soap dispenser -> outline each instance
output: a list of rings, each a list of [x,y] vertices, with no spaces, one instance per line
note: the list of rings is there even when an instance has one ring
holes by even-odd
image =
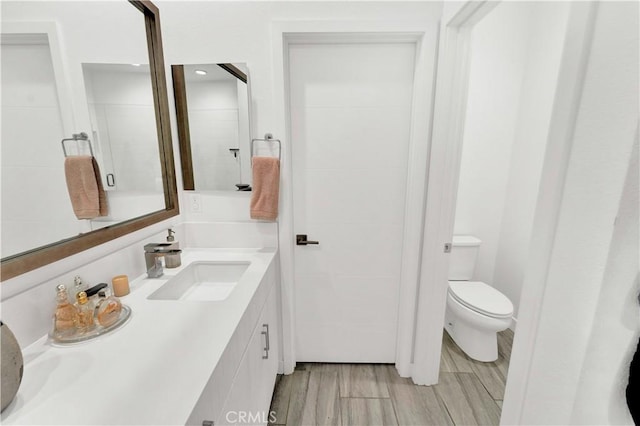
[[[172,230],[174,229],[169,228],[168,230],[168,234],[166,238],[167,243],[171,243],[170,249],[179,249],[179,242],[176,242],[174,237],[175,231]]]
[[[167,250],[164,256],[165,264],[165,268],[176,268],[181,266],[181,252],[182,252],[179,248],[179,243],[175,241],[174,233],[176,232],[171,229],[168,229],[168,236],[166,237],[167,243],[170,243],[169,250]]]

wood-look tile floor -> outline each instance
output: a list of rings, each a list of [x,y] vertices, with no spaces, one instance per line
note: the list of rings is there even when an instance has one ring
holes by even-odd
[[[294,373],[286,376],[278,376],[271,405],[276,420],[273,425],[362,425],[497,425],[499,421],[513,337],[512,330],[506,330],[498,334],[499,359],[491,363],[477,362],[466,356],[445,332],[443,338],[440,380],[436,386],[415,386],[409,378],[401,378],[393,365],[379,364],[337,364],[299,363]]]

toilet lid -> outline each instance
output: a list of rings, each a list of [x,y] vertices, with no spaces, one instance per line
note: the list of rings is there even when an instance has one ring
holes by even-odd
[[[482,282],[460,281],[449,281],[449,291],[453,298],[465,306],[475,311],[494,317],[511,317],[513,313],[513,306],[510,300],[496,289]]]

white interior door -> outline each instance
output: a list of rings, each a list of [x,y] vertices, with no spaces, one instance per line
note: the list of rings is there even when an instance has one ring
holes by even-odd
[[[362,362],[391,363],[395,361],[398,310],[413,80],[416,43],[389,43],[323,44],[293,44],[289,46],[290,99],[295,233],[308,235],[308,239],[320,241],[318,245],[297,245],[295,249],[295,290],[296,358],[302,362]]]

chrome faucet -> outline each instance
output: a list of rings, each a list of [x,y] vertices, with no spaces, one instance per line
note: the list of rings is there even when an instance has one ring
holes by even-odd
[[[171,243],[152,243],[144,245],[145,256],[145,260],[147,272],[149,278],[157,278],[163,275],[163,268],[161,258],[167,253],[171,252],[171,246],[175,245]]]

